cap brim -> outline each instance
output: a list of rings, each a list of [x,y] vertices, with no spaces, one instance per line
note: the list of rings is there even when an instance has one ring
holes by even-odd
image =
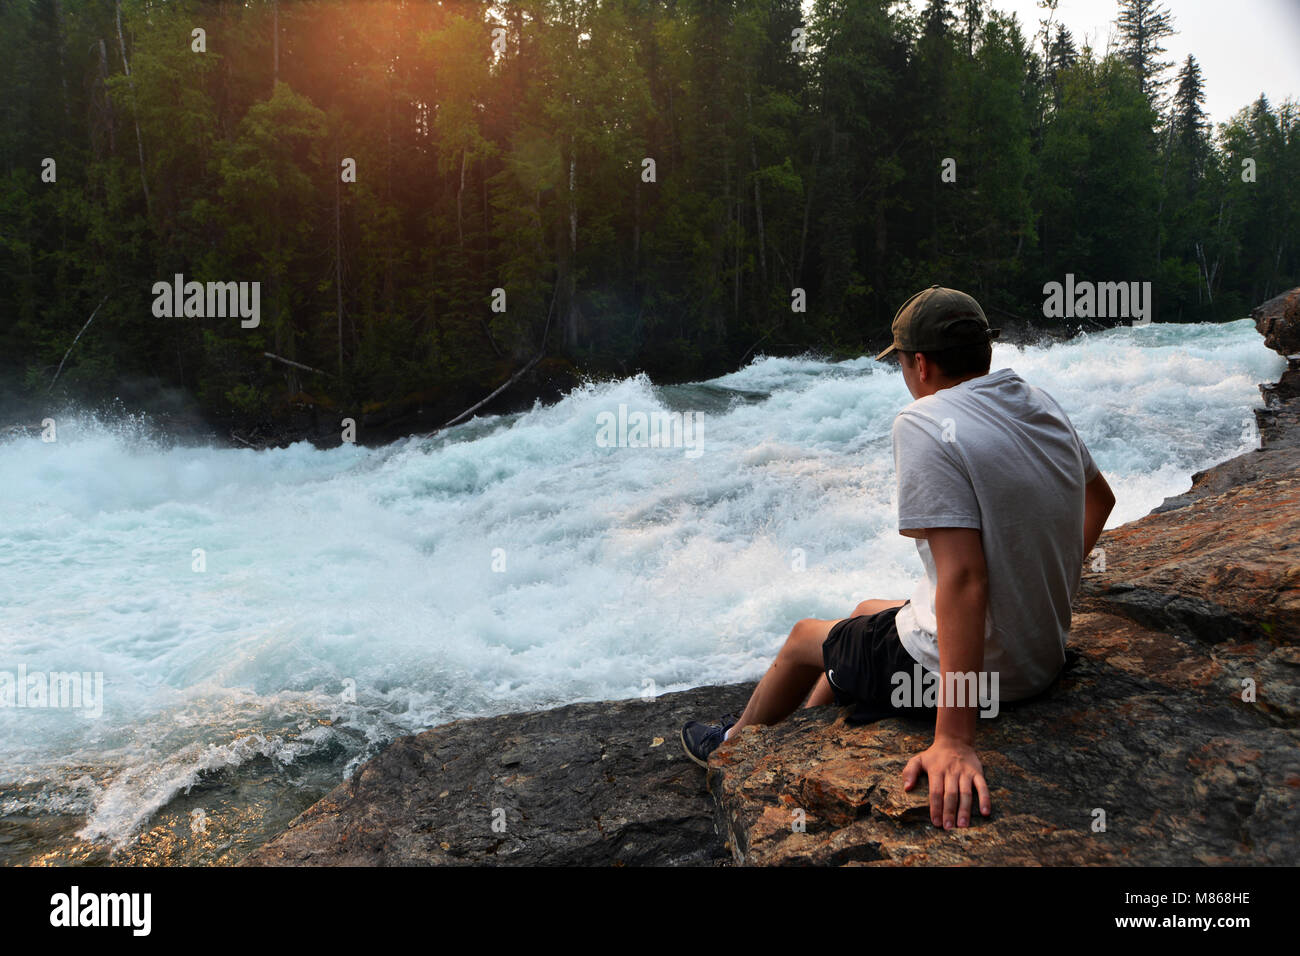
[[[892,344],[890,346],[878,354],[875,358],[876,361],[882,361],[896,351],[896,345]],[[995,340],[999,338],[1001,330],[1000,328],[992,328],[988,329],[988,340]]]

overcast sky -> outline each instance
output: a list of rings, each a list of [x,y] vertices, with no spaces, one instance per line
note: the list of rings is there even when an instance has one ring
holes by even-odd
[[[1164,0],[1163,6],[1171,13],[1176,35],[1165,41],[1166,52],[1161,58],[1175,64],[1168,73],[1172,79],[1190,52],[1202,66],[1206,96],[1205,109],[1214,123],[1222,122],[1265,92],[1274,107],[1287,98],[1300,101],[1300,0]],[[1056,17],[1074,34],[1078,46],[1086,38],[1098,53],[1104,52],[1109,38],[1114,38],[1118,3],[1114,0],[1060,0]],[[993,7],[1017,14],[1027,34],[1036,33],[1043,14],[1035,0],[992,0]]]
[[[1171,12],[1177,34],[1166,41],[1163,59],[1175,65],[1169,70],[1170,82],[1189,53],[1196,57],[1202,68],[1206,95],[1205,108],[1212,122],[1221,123],[1265,93],[1275,107],[1287,98],[1300,101],[1300,0],[1164,0],[1163,6]],[[1079,47],[1085,39],[1101,54],[1114,34],[1118,0],[1060,0],[1056,17],[1072,32]],[[1017,14],[1028,38],[1035,36],[1042,13],[1035,0],[991,0],[994,8]],[[926,0],[907,0],[919,11]],[[812,0],[804,0],[804,9],[810,9]]]

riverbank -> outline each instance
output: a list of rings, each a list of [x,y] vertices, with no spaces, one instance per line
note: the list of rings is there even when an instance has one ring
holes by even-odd
[[[106,420],[133,420],[165,442],[263,450],[305,441],[318,448],[335,448],[344,442],[343,419],[353,420],[352,437],[361,446],[376,447],[416,435],[431,434],[454,422],[470,420],[473,416],[507,415],[558,402],[589,376],[566,360],[549,356],[517,372],[503,365],[496,380],[475,389],[437,387],[383,401],[364,402],[357,408],[344,408],[306,388],[275,407],[270,417],[255,419],[228,418],[219,420],[204,415],[193,397],[155,381],[142,380],[123,384],[115,401],[107,405],[72,405],[65,400],[22,398],[11,394],[0,434],[18,433],[39,437],[45,418],[61,419],[89,412]],[[1067,342],[1079,334],[1082,328],[1046,328],[1003,317],[999,343],[1023,346]],[[862,354],[875,354],[889,344],[882,339]],[[655,381],[660,385],[687,384],[694,379]]]
[[[307,441],[320,448],[337,447],[341,442],[341,417],[352,417],[356,424],[356,441],[367,446],[382,445],[415,435],[430,434],[456,421],[468,420],[474,415],[506,415],[526,411],[538,403],[552,405],[591,376],[563,359],[547,357],[515,377],[503,367],[498,380],[477,392],[432,390],[381,403],[371,403],[358,410],[342,410],[305,395],[281,409],[276,421],[259,425],[209,428],[214,440],[238,447],[282,447],[296,441]],[[1082,327],[1044,328],[1029,322],[1003,318],[999,343],[1023,346],[1067,342],[1082,332]],[[690,384],[698,378],[654,378],[658,385]],[[881,339],[861,354],[875,355],[890,343]],[[768,345],[759,354],[793,354]],[[637,370],[622,369],[619,378]],[[742,366],[756,356],[750,355],[741,362]],[[1105,328],[1092,322],[1094,330]],[[816,350],[798,349],[799,354]]]
[[[948,834],[929,825],[925,786],[904,794],[898,777],[908,757],[929,744],[926,728],[898,718],[853,728],[833,706],[802,711],[778,726],[748,728],[716,753],[707,774],[684,757],[676,733],[685,719],[714,716],[742,705],[753,684],[705,687],[643,700],[577,704],[550,710],[457,721],[396,741],[245,861],[249,865],[441,864],[696,865],[720,864],[1292,864],[1300,861],[1296,796],[1300,781],[1300,569],[1293,553],[1300,536],[1300,365],[1294,359],[1279,383],[1261,386],[1267,405],[1256,414],[1262,447],[1194,475],[1192,487],[1142,518],[1102,534],[1105,561],[1090,565],[1075,605],[1071,666],[1049,693],[981,727],[981,752],[992,791],[994,815]],[[1256,325],[1280,354],[1293,354],[1300,289],[1255,310]]]

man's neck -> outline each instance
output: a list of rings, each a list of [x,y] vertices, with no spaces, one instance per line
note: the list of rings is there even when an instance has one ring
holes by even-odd
[[[935,385],[933,394],[946,388],[950,388],[973,379],[982,377],[989,373],[977,373],[966,376],[962,378],[947,380],[939,384]]]

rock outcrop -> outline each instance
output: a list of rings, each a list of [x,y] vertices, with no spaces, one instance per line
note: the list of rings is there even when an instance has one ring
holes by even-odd
[[[1265,338],[1265,345],[1285,356],[1300,355],[1300,288],[1296,288],[1271,299],[1252,310],[1251,318],[1255,320],[1257,329]]]
[[[251,864],[818,864],[904,865],[995,864],[1300,864],[1300,529],[1300,370],[1294,360],[1280,383],[1262,388],[1268,405],[1257,416],[1264,447],[1194,476],[1193,487],[1139,520],[1104,533],[1085,573],[1071,629],[1071,665],[1048,693],[981,723],[978,746],[992,793],[993,815],[947,833],[931,825],[924,781],[910,795],[902,790],[901,772],[908,758],[930,744],[929,727],[903,717],[852,727],[834,707],[802,710],[776,726],[747,728],[713,754],[707,774],[683,756],[677,734],[684,720],[741,709],[752,685],[700,688],[655,699],[572,705],[548,711],[458,721],[394,743],[244,862]],[[1300,350],[1300,288],[1255,310],[1266,342],[1286,355]]]
[[[286,831],[244,861],[256,865],[458,865],[473,864],[566,865],[705,865],[728,861],[728,854],[714,831],[704,771],[684,756],[677,733],[682,723],[718,708],[740,710],[748,698],[749,684],[697,688],[652,699],[572,704],[551,710],[455,721],[396,741],[294,821]]]
[[[747,728],[712,757],[708,784],[716,799],[718,823],[739,863],[766,864],[1022,865],[1027,864],[1295,864],[1300,858],[1300,815],[1295,804],[1300,784],[1300,649],[1257,634],[1211,643],[1184,631],[1149,628],[1091,598],[1081,598],[1076,608],[1071,640],[1078,657],[1048,695],[982,724],[977,742],[991,791],[993,815],[947,833],[930,824],[926,787],[905,794],[900,776],[908,757],[930,745],[929,726],[897,718],[858,728],[808,709],[771,728]]]

